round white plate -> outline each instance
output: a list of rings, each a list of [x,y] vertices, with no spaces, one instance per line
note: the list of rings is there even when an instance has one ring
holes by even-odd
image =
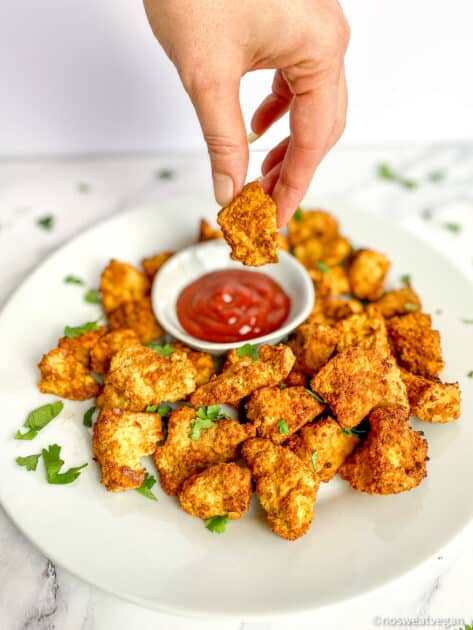
[[[473,381],[465,376],[472,368],[473,327],[460,322],[460,318],[473,318],[473,291],[469,283],[446,259],[406,232],[369,214],[338,210],[343,230],[357,246],[367,244],[387,253],[393,262],[392,279],[409,272],[428,312],[443,311],[433,319],[441,331],[446,361],[445,379],[460,381],[463,391],[463,419],[448,426],[414,423],[425,431],[429,444],[428,478],[416,490],[396,496],[376,497],[357,493],[338,477],[320,489],[314,522],[307,536],[290,543],[272,534],[255,496],[248,516],[229,524],[224,535],[211,534],[200,521],[179,509],[176,502],[155,485],[158,502],[152,502],[136,492],[108,494],[99,482],[99,468],[91,459],[90,431],[82,425],[82,415],[91,404],[65,401],[64,411],[31,442],[16,441],[12,438],[30,410],[55,398],[38,393],[36,364],[43,353],[54,346],[65,325],[76,325],[98,317],[99,307],[83,302],[83,288],[62,283],[69,272],[84,277],[89,287],[97,287],[100,271],[111,256],[134,263],[156,251],[182,248],[195,240],[199,215],[214,220],[215,212],[209,198],[168,201],[117,216],[90,229],[48,258],[18,290],[0,316],[0,373],[2,418],[0,425],[0,498],[5,508],[26,536],[54,561],[81,578],[101,588],[139,604],[169,612],[190,615],[224,615],[247,619],[306,610],[349,598],[387,582],[433,555],[473,517],[473,478],[471,474],[471,445],[473,441]],[[61,444],[66,467],[90,462],[74,485],[57,486],[47,485],[41,460],[35,473],[16,465],[15,457],[35,453],[51,443]],[[145,465],[155,474],[151,459]]]

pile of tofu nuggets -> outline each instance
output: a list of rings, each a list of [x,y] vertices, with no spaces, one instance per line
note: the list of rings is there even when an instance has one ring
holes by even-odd
[[[230,350],[218,372],[211,356],[172,341],[162,355],[147,345],[165,334],[153,314],[149,297],[151,282],[171,253],[167,252],[142,260],[142,270],[112,259],[101,275],[100,292],[108,325],[72,338],[64,337],[41,359],[39,390],[77,401],[94,397],[100,412],[94,424],[92,442],[94,456],[102,470],[102,483],[109,492],[139,488],[146,476],[141,457],[152,455],[165,493],[178,497],[185,512],[205,520],[221,515],[236,520],[246,514],[254,490],[267,515],[273,532],[291,541],[306,533],[312,521],[319,484],[329,482],[337,473],[357,491],[386,495],[411,490],[426,477],[427,442],[422,433],[412,430],[409,416],[431,423],[449,423],[460,416],[460,391],[457,383],[443,383],[439,378],[443,363],[439,332],[432,328],[430,316],[422,311],[421,300],[407,280],[401,288],[386,291],[384,284],[390,263],[384,254],[370,249],[353,250],[348,239],[340,234],[336,218],[321,210],[298,210],[288,225],[287,236],[278,235],[277,247],[290,251],[308,270],[316,287],[316,304],[309,318],[278,346],[263,345],[256,354]],[[222,238],[222,233],[202,220],[199,240]],[[232,419],[219,408],[223,403],[237,409],[238,419]],[[155,410],[161,404],[175,403],[165,419]],[[103,384],[95,377],[102,374]]]

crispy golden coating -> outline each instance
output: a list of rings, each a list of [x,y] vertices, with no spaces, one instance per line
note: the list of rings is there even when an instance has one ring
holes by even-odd
[[[413,431],[408,421],[408,411],[404,407],[394,406],[377,409],[370,414],[370,430],[368,436],[358,449],[347,459],[338,472],[342,478],[349,482],[354,489],[371,494],[393,494],[409,490],[417,486],[426,475],[427,447],[427,442],[419,432]]]
[[[116,407],[123,410],[142,411],[148,406],[158,404],[164,401],[173,402],[183,399],[195,389],[197,376],[195,368],[184,352],[177,350],[168,357],[162,356],[153,350],[144,346],[128,345],[119,350],[111,359],[110,369],[105,378],[103,391],[97,400],[97,406],[104,408],[111,408]]]
[[[359,314],[364,312],[364,307],[361,301],[354,298],[340,297],[329,297],[319,301],[323,314],[327,322],[335,322],[355,314]],[[312,314],[309,318],[312,319]]]
[[[379,311],[376,306],[370,304],[364,313],[353,315],[338,322],[336,326],[340,336],[337,348],[338,351],[342,351],[348,347],[356,345],[364,348],[375,349],[381,353],[387,355],[391,353],[386,327],[385,320]]]
[[[290,450],[275,444],[270,440],[259,438],[254,438],[246,441],[242,449],[242,454],[251,471],[252,476],[256,483],[256,491],[262,506],[268,514],[268,520],[273,531],[280,536],[288,540],[294,540],[305,534],[309,528],[314,516],[314,508],[319,482],[317,477],[312,468],[307,465]]]
[[[378,300],[376,304],[382,315],[387,319],[397,315],[402,315],[415,310],[421,311],[422,306],[420,298],[417,294],[409,285],[400,289],[389,291]]]
[[[442,356],[439,331],[432,329],[430,316],[416,311],[403,316],[395,316],[387,321],[388,335],[395,355],[400,365],[409,371],[427,377],[437,377],[444,366]]]
[[[201,430],[199,439],[191,440],[192,423],[196,418],[196,409],[183,406],[172,412],[169,417],[167,436],[165,444],[157,447],[154,457],[155,464],[160,474],[161,484],[165,492],[170,495],[178,495],[184,481],[193,475],[201,472],[212,465],[233,460],[238,456],[240,445],[247,439],[255,435],[255,428],[251,423],[241,424],[236,420],[224,419],[213,422],[210,428]]]
[[[162,252],[146,258],[142,259],[142,265],[146,275],[151,283],[155,276],[160,269],[168,259],[172,256],[174,252]]]
[[[207,383],[216,371],[214,362],[211,355],[207,353],[192,350],[192,349],[180,342],[176,342],[171,345],[176,349],[183,351],[194,366],[197,372],[196,385],[199,386]]]
[[[164,331],[157,320],[152,310],[150,298],[146,297],[138,300],[125,302],[119,306],[108,315],[110,327],[113,330],[125,328],[131,329],[136,333],[143,344],[147,344],[160,338],[164,335]]]
[[[281,390],[278,386],[260,389],[252,394],[247,404],[247,418],[255,424],[257,436],[271,439],[275,444],[280,444],[301,427],[320,415],[324,408],[305,388],[300,386],[292,387],[287,387]],[[284,426],[279,425],[284,420]]]
[[[356,346],[352,346],[338,354],[327,363],[312,379],[311,386],[330,406],[340,424],[347,429],[355,427],[374,407],[388,405],[399,404],[409,408],[406,388],[401,378],[400,371],[393,357],[382,355],[377,351]]]
[[[240,518],[248,511],[252,494],[251,472],[246,468],[241,467],[234,463],[222,463],[211,466],[202,472],[191,476],[183,484],[179,496],[181,507],[189,514],[205,520],[220,515],[227,515],[231,521]]]
[[[326,298],[330,296],[337,296],[349,293],[350,289],[348,274],[345,268],[339,265],[337,266],[332,266],[327,270],[319,268],[309,269],[309,274],[314,282],[317,296],[321,298]]]
[[[92,371],[98,374],[104,374],[109,370],[111,359],[115,353],[119,351],[122,347],[129,345],[141,345],[138,337],[134,331],[130,329],[125,328],[110,331],[102,336],[100,338],[92,348],[90,352],[90,364]]]
[[[289,373],[284,382],[285,386],[300,386],[307,387],[307,376],[304,372],[297,369],[293,368]]]
[[[38,366],[41,374],[41,378],[38,385],[41,392],[54,394],[60,397],[75,400],[84,400],[96,396],[99,391],[99,385],[93,377],[89,369],[77,360],[71,352],[65,348],[58,347],[52,350],[43,356]]]
[[[361,249],[356,251],[349,261],[348,270],[348,275],[352,294],[359,299],[366,299],[371,301],[378,300],[383,294],[385,278],[389,268],[390,263],[386,256],[373,250],[365,249]]]
[[[210,223],[205,219],[201,219],[199,231],[198,242],[202,242],[211,240],[222,239],[223,235],[222,231],[216,228],[212,227]]]
[[[335,218],[330,214],[321,210],[307,210],[295,213],[288,223],[288,239],[292,248],[309,240],[315,238],[324,243],[334,240],[338,235],[338,224]]]
[[[342,264],[349,256],[351,254],[352,248],[350,241],[346,238],[342,236],[338,236],[333,239],[325,243],[323,251],[322,261],[331,266]]]
[[[91,351],[101,338],[107,331],[107,327],[101,327],[97,330],[91,330],[72,338],[66,337],[59,338],[58,347],[68,351],[77,361],[87,367],[90,367],[90,359]]]
[[[423,421],[441,423],[446,423],[454,421],[460,417],[461,409],[461,392],[458,383],[444,383],[438,380],[432,380],[410,373],[405,370],[401,370],[401,376],[406,386],[412,415]]]
[[[308,269],[315,269],[318,262],[320,262],[323,256],[324,246],[322,242],[317,238],[311,238],[295,246],[293,252],[298,261]]]
[[[140,458],[154,453],[157,442],[163,439],[162,422],[158,413],[140,413],[128,412],[116,409],[103,409],[94,424],[92,443],[94,456],[101,466],[102,474],[101,481],[109,492],[123,491],[140,487],[145,477],[145,470],[141,463]]]
[[[289,251],[290,248],[289,243],[287,237],[282,234],[282,233],[278,232],[277,234],[276,241],[276,246],[278,250],[287,251]]]
[[[291,336],[288,343],[296,357],[296,368],[304,372],[309,375],[312,375],[328,361],[334,352],[340,339],[340,334],[336,329],[328,325],[315,323],[305,323],[298,327]]]
[[[315,466],[317,475],[322,482],[327,482],[334,477],[343,463],[359,444],[360,438],[355,435],[344,433],[335,419],[328,416],[302,427],[297,435],[292,436],[287,442],[287,446],[308,465]]]
[[[225,238],[231,247],[231,258],[250,266],[259,266],[269,263],[278,262],[277,250],[277,237],[276,206],[271,198],[263,190],[258,180],[246,185],[229,206],[219,211],[217,220],[222,230]]]
[[[149,292],[150,286],[149,281],[145,274],[129,264],[112,259],[102,272],[100,283],[100,288],[104,310],[107,315],[123,303],[144,298]]]
[[[258,389],[278,384],[286,378],[294,364],[295,358],[290,348],[284,345],[273,346],[263,345],[259,350],[259,360],[254,361],[248,356],[233,364],[220,374],[215,376],[206,384],[198,388],[190,397],[190,402],[196,407],[203,405],[209,405],[226,403],[231,404],[250,394]]]

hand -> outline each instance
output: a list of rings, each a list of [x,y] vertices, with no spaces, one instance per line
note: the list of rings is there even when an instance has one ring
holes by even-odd
[[[271,93],[256,110],[251,123],[252,131],[261,135],[283,114],[290,111],[290,136],[271,150],[262,164],[263,185],[277,204],[279,225],[285,224],[302,199],[318,164],[339,138],[344,128],[347,104],[347,94],[343,60],[349,37],[349,28],[337,0],[175,0],[144,0],[145,8],[154,33],[177,68],[184,86],[194,104],[209,151],[216,199],[222,205],[227,205],[244,185],[248,166],[248,142],[239,99],[240,78],[248,71],[265,68],[276,69]]]

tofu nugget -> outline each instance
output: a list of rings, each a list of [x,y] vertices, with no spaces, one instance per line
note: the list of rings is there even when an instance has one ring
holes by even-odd
[[[320,303],[325,320],[329,323],[335,323],[335,322],[355,314],[360,314],[364,312],[364,307],[361,301],[354,298],[340,297],[330,297],[320,300]],[[311,314],[310,320],[314,319]]]
[[[158,413],[136,413],[123,411],[115,408],[102,410],[94,424],[92,443],[94,456],[101,466],[102,476],[101,481],[108,491],[117,492],[137,488],[141,486],[145,478],[145,470],[141,463],[140,458],[154,453],[157,442],[163,439],[162,422]]]
[[[313,269],[317,268],[317,264],[321,261],[323,255],[324,247],[323,243],[317,238],[311,238],[299,244],[294,247],[293,253],[296,258],[302,265],[308,269]]]
[[[304,372],[309,375],[312,375],[328,361],[336,349],[340,336],[337,330],[328,325],[315,323],[305,323],[298,327],[290,337],[288,343],[296,357],[296,368]]]
[[[109,370],[111,359],[121,348],[130,345],[141,345],[138,337],[132,329],[121,329],[113,330],[102,336],[100,338],[93,347],[90,352],[90,364],[93,371],[98,374],[104,374]]]
[[[338,354],[327,363],[312,379],[311,386],[330,406],[338,421],[343,427],[349,429],[359,424],[364,417],[375,407],[395,404],[399,404],[409,408],[406,389],[401,377],[400,371],[393,357],[384,355],[375,350],[352,346]]]
[[[355,254],[350,258],[348,266],[348,275],[352,294],[359,299],[366,299],[371,301],[378,300],[383,294],[385,278],[389,268],[390,263],[386,256],[373,250],[366,249],[362,249],[355,252]]]
[[[225,238],[232,249],[231,258],[249,266],[259,266],[269,263],[274,263],[278,261],[277,250],[277,235],[276,206],[270,196],[265,194],[259,180],[246,185],[238,196],[232,201],[230,205],[220,211],[218,215],[218,223],[222,229]]]
[[[206,219],[201,219],[200,224],[198,242],[203,242],[211,240],[222,239],[223,235],[222,231],[216,228],[212,227],[210,223]]]
[[[342,236],[338,236],[333,239],[325,243],[324,244],[322,261],[329,265],[338,265],[344,263],[351,253],[352,251],[352,247],[350,241],[346,238]]]
[[[225,419],[213,421],[208,428],[203,428],[197,432],[193,431],[194,423],[197,419],[197,409],[183,406],[172,412],[169,417],[166,442],[161,446],[157,447],[154,457],[155,464],[160,474],[161,484],[165,492],[170,495],[177,495],[186,479],[204,470],[212,465],[233,460],[238,456],[240,446],[246,439],[255,435],[255,428],[251,423],[241,424],[237,420]]]
[[[206,384],[215,373],[216,371],[212,356],[210,354],[193,350],[187,346],[180,342],[176,342],[171,345],[176,349],[180,350],[185,353],[195,368],[197,373],[196,382],[197,386]]]
[[[289,449],[276,445],[270,440],[259,438],[254,438],[246,441],[242,449],[242,454],[251,471],[252,476],[256,483],[256,491],[262,506],[268,514],[268,520],[273,531],[280,536],[288,540],[294,540],[305,534],[309,528],[314,516],[314,508],[319,482],[317,477],[312,468],[307,465]]]
[[[139,300],[125,302],[119,306],[108,315],[110,327],[112,330],[124,328],[130,328],[136,333],[143,344],[149,343],[160,338],[164,335],[164,331],[157,320],[152,310],[150,298],[146,297]]]
[[[173,402],[183,399],[195,389],[197,376],[195,368],[184,352],[177,350],[173,352],[171,356],[163,356],[146,346],[128,345],[118,351],[111,359],[110,369],[105,378],[103,391],[97,400],[97,406],[104,408],[111,408],[116,407],[123,410],[142,411],[148,406],[158,404],[164,401]]]
[[[93,377],[89,369],[79,362],[68,349],[59,347],[52,350],[43,356],[38,366],[41,374],[41,378],[38,385],[41,392],[54,394],[60,397],[75,400],[83,400],[91,398],[97,395],[99,391],[99,385]]]
[[[370,414],[370,430],[368,436],[358,449],[347,459],[340,469],[339,473],[342,478],[349,482],[354,489],[371,494],[394,494],[409,490],[417,486],[426,475],[427,447],[427,442],[420,433],[413,430],[408,421],[409,412],[404,407],[394,406],[377,409]]]
[[[287,446],[308,465],[312,465],[321,481],[326,482],[333,478],[346,459],[359,444],[360,438],[353,434],[344,432],[339,424],[334,418],[328,416],[302,427],[298,434],[291,437],[287,442]]]
[[[401,370],[401,375],[403,380],[406,385],[412,415],[416,416],[418,419],[429,422],[446,423],[454,421],[460,417],[461,409],[461,393],[458,383],[444,383],[439,380],[429,379]]]
[[[338,322],[336,326],[340,336],[337,348],[339,352],[354,345],[377,350],[381,353],[386,355],[391,354],[391,351],[386,328],[385,320],[379,311],[376,306],[370,304],[364,313],[353,315]]]
[[[157,273],[168,259],[173,255],[173,252],[162,252],[146,258],[142,259],[142,265],[146,275],[151,283]]]
[[[324,406],[317,401],[304,387],[287,387],[281,390],[279,386],[263,388],[253,393],[250,398],[247,405],[247,418],[254,423],[258,436],[268,438],[277,444],[284,442],[290,435],[322,413]]]
[[[288,223],[288,239],[292,248],[311,239],[316,239],[323,243],[327,243],[338,237],[338,224],[335,218],[327,212],[320,210],[304,210],[298,209]]]
[[[101,338],[107,331],[106,327],[101,327],[98,329],[85,332],[75,337],[62,337],[58,342],[58,347],[66,350],[80,363],[87,367],[90,367],[90,359],[91,351]]]
[[[244,359],[233,364],[220,374],[215,376],[206,384],[199,387],[190,398],[190,402],[195,406],[219,404],[226,403],[231,404],[250,394],[258,389],[278,384],[286,378],[294,364],[295,358],[290,348],[284,345],[273,346],[263,345],[259,350],[259,360],[253,361],[251,357],[244,357]]]
[[[234,463],[222,463],[211,466],[202,472],[191,476],[185,481],[179,494],[180,506],[189,514],[205,520],[222,515],[227,515],[230,520],[235,520],[240,518],[248,511],[252,494],[251,474],[249,470]]]
[[[100,284],[100,288],[104,310],[107,315],[123,303],[144,298],[149,292],[150,286],[148,278],[140,271],[131,265],[112,259],[102,273]]]
[[[387,322],[388,335],[395,355],[400,365],[409,371],[427,377],[437,377],[444,366],[441,349],[439,331],[432,329],[430,316],[416,311],[407,315],[391,317]]]
[[[421,311],[422,305],[419,297],[409,285],[400,289],[389,291],[378,300],[376,304],[382,315],[387,319],[397,315],[403,315],[413,311]]]

